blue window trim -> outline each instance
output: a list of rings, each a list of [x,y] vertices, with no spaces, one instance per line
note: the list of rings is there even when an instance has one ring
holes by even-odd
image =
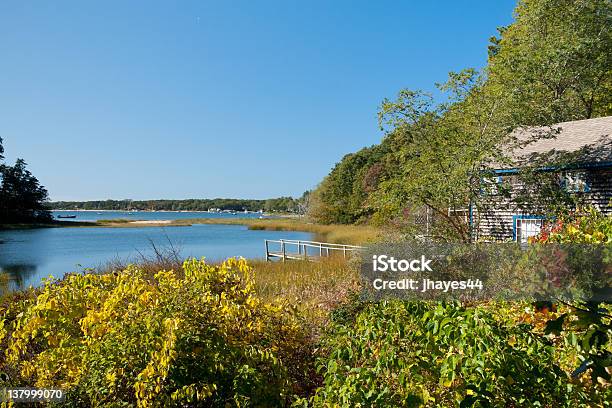
[[[488,193],[485,189],[484,187],[485,181],[485,177],[481,177],[480,180],[480,186],[479,193],[480,195],[484,195]],[[492,182],[494,178],[495,180],[495,185],[499,185],[503,183],[503,178],[501,175],[497,175],[493,177],[488,177]]]
[[[523,219],[544,220],[548,218],[546,216],[538,215],[518,214],[520,215],[513,215],[512,219],[513,227],[513,241],[517,242],[517,235],[516,224],[517,226],[516,220],[520,219],[523,220]]]
[[[583,169],[590,169],[605,168],[612,167],[612,161],[607,161],[603,162],[596,162],[590,163],[574,164],[563,166],[551,166],[539,168],[538,171],[547,172],[558,171],[562,170]],[[521,168],[510,168],[506,169],[493,169],[492,172],[499,175],[508,174],[516,174],[520,172]]]
[[[585,187],[583,191],[577,191],[568,189],[565,176],[568,173],[574,173],[576,172],[569,171],[565,171],[565,172],[561,174],[561,187],[565,189],[567,192],[574,193],[587,193],[591,191],[591,184],[588,178],[588,174],[584,173],[585,179],[583,180],[584,182],[584,187]]]

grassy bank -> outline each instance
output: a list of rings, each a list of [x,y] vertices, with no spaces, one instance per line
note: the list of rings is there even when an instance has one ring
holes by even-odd
[[[358,245],[374,241],[389,233],[385,230],[371,226],[349,225],[341,225],[335,224],[327,225],[312,223],[302,219],[292,218],[259,219],[245,218],[195,218],[193,219],[165,220],[143,220],[121,219],[100,220],[96,222],[58,221],[41,224],[19,224],[1,225],[0,229],[20,229],[66,227],[96,227],[119,228],[168,227],[190,226],[200,224],[235,225],[244,225],[253,230],[286,231],[296,231],[307,232],[315,234],[317,240],[328,242]]]
[[[245,218],[195,218],[191,219],[149,221],[121,219],[101,220],[94,225],[102,227],[165,227],[188,226],[199,224],[234,225],[244,225],[253,230],[286,231],[299,231],[312,233],[316,235],[316,239],[327,242],[359,245],[373,241],[382,237],[386,233],[382,229],[370,226],[346,225],[340,225],[336,224],[326,225],[308,222],[302,219],[290,218],[259,219]]]
[[[356,245],[370,242],[382,237],[385,232],[381,229],[370,226],[346,225],[325,225],[308,222],[302,219],[289,218],[277,219],[250,219],[246,218],[230,219],[207,218],[176,220],[168,225],[216,224],[233,225],[246,225],[252,230],[291,231],[299,231],[312,233],[316,235],[318,239],[326,242],[350,244]]]
[[[49,228],[74,227],[94,227],[99,225],[94,222],[68,221],[55,220],[50,222],[40,223],[22,223],[0,224],[0,230],[15,230],[26,229]]]
[[[315,234],[317,240],[334,243],[358,245],[377,240],[384,235],[388,239],[390,232],[379,228],[365,225],[343,225],[335,224],[327,225],[311,223],[303,219],[287,218],[256,219],[250,218],[195,218],[176,220],[144,220],[118,219],[100,220],[95,222],[81,221],[53,221],[48,223],[30,224],[16,224],[0,225],[0,230],[5,229],[59,228],[64,227],[142,228],[147,227],[185,227],[198,224],[236,225],[245,225],[252,230],[281,231],[296,231],[309,232]]]
[[[305,321],[314,337],[318,337],[328,321],[330,312],[348,298],[350,294],[357,291],[359,286],[359,277],[357,264],[352,263],[340,258],[331,258],[317,262],[301,261],[279,262],[249,261],[254,271],[255,292],[263,299],[269,301],[282,300],[294,305],[301,315],[305,316]]]

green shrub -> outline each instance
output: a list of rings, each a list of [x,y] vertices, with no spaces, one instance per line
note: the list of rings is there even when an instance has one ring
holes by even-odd
[[[62,387],[67,393],[67,405],[76,406],[239,406],[285,406],[295,392],[300,393],[293,385],[304,384],[308,362],[294,360],[300,356],[309,355],[307,336],[293,310],[285,304],[264,302],[254,294],[251,269],[244,260],[230,259],[218,266],[210,266],[203,261],[191,260],[185,261],[180,275],[172,271],[162,271],[151,277],[132,265],[120,273],[73,275],[60,282],[47,282],[37,295],[27,297],[0,311],[0,343],[4,349],[0,361],[0,368],[9,378],[2,386]]]
[[[538,236],[531,239],[532,242],[547,243],[612,244],[612,216],[607,216],[592,208],[583,212],[560,218],[545,227]]]
[[[594,388],[601,384],[608,387],[612,378],[612,324],[610,314],[611,307],[612,279],[611,269],[612,261],[612,216],[603,214],[595,209],[591,208],[582,212],[578,212],[567,217],[562,217],[547,227],[531,242],[549,244],[577,244],[574,253],[574,263],[586,271],[589,262],[594,258],[593,253],[600,250],[604,265],[598,270],[601,274],[594,274],[581,280],[588,282],[597,282],[595,289],[586,296],[574,298],[567,312],[548,322],[546,330],[552,336],[559,335],[571,338],[580,357],[580,364],[572,374],[574,378],[589,377]]]
[[[578,385],[571,382],[569,376],[555,364],[554,347],[547,339],[532,332],[530,325],[501,324],[492,312],[481,306],[466,308],[454,304],[390,301],[373,304],[352,305],[336,314],[337,320],[324,343],[326,357],[319,359],[319,368],[324,376],[324,384],[310,401],[301,400],[297,404],[320,406],[405,407],[428,406],[511,406],[569,407],[598,405]]]

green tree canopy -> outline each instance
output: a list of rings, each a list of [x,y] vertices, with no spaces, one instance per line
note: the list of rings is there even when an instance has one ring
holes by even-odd
[[[384,169],[380,163],[387,152],[387,146],[385,144],[362,149],[355,153],[346,155],[334,168],[323,181],[310,199],[309,214],[320,222],[327,223],[353,223],[362,220],[371,213],[365,202],[369,192],[375,189],[383,175]]]
[[[45,208],[45,203],[48,199],[48,195],[47,191],[31,173],[27,168],[24,160],[18,159],[14,166],[3,165],[0,171],[2,178],[2,182],[0,185],[0,224],[15,222],[47,221],[51,219],[49,211]]]
[[[499,29],[499,38],[493,37],[489,48],[488,77],[488,87],[495,89],[505,104],[504,108],[516,116],[515,120],[524,125],[547,125],[560,122],[612,115],[612,3],[608,0],[521,0],[515,10],[515,20],[510,26]]]

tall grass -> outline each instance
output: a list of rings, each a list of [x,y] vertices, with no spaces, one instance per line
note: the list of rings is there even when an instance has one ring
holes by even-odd
[[[250,261],[255,273],[255,290],[259,296],[269,301],[276,300],[286,301],[293,305],[305,319],[304,324],[308,325],[312,337],[319,337],[329,320],[329,315],[332,310],[348,298],[350,294],[357,291],[359,284],[358,266],[355,262],[338,257],[324,259],[317,262],[299,260],[282,262]]]
[[[9,292],[10,283],[11,283],[11,275],[5,272],[0,272],[0,298],[4,295]]]
[[[326,242],[359,245],[378,240],[389,232],[372,226],[342,225],[335,224],[327,225],[311,223],[301,219],[289,219],[285,218],[281,219],[250,219],[246,218],[234,219],[206,218],[193,219],[175,220],[170,225],[214,224],[245,225],[252,230],[291,231],[300,231],[312,233],[316,235],[316,239]]]
[[[253,230],[288,231],[298,231],[314,233],[317,240],[333,243],[360,245],[379,240],[384,237],[389,238],[394,232],[369,225],[347,225],[333,224],[327,225],[312,223],[304,219],[290,218],[261,219],[243,218],[195,218],[193,219],[163,220],[156,222],[143,223],[142,220],[116,219],[99,220],[95,222],[76,222],[72,221],[62,222],[55,222],[46,226],[83,227],[108,227],[121,228],[134,227],[138,228],[155,227],[170,227],[187,226],[199,224],[244,225]]]
[[[99,224],[103,225],[116,224],[127,224],[136,220],[131,219],[127,219],[122,218],[118,219],[105,219],[97,220],[96,223]]]

